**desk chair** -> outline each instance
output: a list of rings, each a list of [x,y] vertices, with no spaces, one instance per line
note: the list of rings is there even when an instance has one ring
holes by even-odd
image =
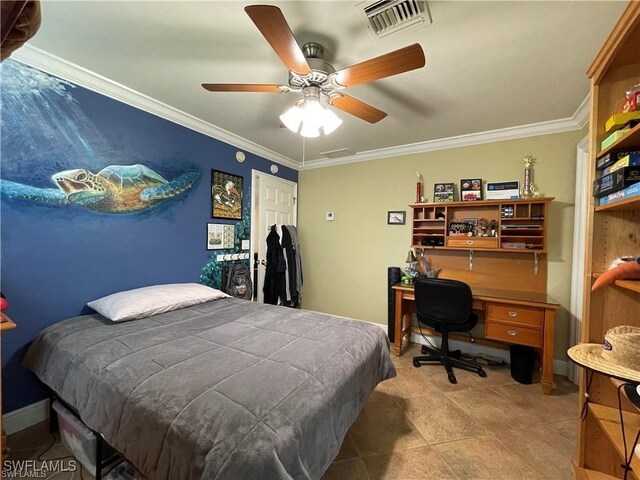
[[[415,305],[418,321],[437,331],[442,334],[441,350],[439,350],[422,345],[421,353],[429,355],[413,356],[413,364],[417,369],[422,363],[431,362],[439,362],[445,367],[450,383],[456,384],[457,380],[451,367],[459,368],[477,373],[481,377],[486,377],[486,373],[478,363],[461,359],[459,350],[449,352],[448,337],[450,332],[468,332],[478,323],[478,317],[472,313],[472,293],[470,287],[463,282],[454,280],[425,278],[421,277],[414,283]]]

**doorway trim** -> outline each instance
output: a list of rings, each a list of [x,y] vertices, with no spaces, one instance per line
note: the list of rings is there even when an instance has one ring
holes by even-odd
[[[251,270],[251,274],[252,282],[255,277],[255,271],[254,258],[257,251],[258,233],[258,220],[260,184],[260,178],[270,178],[293,185],[294,191],[294,216],[297,224],[298,202],[298,183],[275,175],[272,175],[260,170],[251,169],[251,218],[250,241],[250,257],[249,261]]]
[[[583,312],[583,300],[585,284],[585,266],[586,234],[585,226],[587,219],[588,197],[590,190],[587,186],[589,171],[589,136],[587,135],[578,143],[576,151],[576,174],[574,220],[571,291],[569,347],[575,345],[580,342]],[[575,383],[579,380],[579,367],[569,361],[567,372],[569,379]]]

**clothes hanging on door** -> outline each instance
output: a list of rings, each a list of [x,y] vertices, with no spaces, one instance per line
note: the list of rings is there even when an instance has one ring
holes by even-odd
[[[263,289],[264,297],[264,303],[276,305],[279,303],[287,304],[286,293],[286,282],[285,278],[286,272],[286,265],[282,247],[280,243],[280,237],[277,232],[275,224],[271,228],[266,240],[267,245],[266,262],[266,269]]]
[[[282,228],[288,231],[291,241],[292,251],[293,257],[292,261],[293,265],[292,272],[290,276],[290,284],[294,286],[290,290],[295,292],[295,297],[296,299],[294,305],[299,305],[302,298],[303,277],[302,260],[296,227],[291,225],[287,225]]]
[[[267,238],[266,271],[263,291],[265,303],[276,304],[295,307],[299,305],[302,297],[302,285],[303,281],[302,268],[297,232],[294,226],[283,225],[281,228],[274,224]]]

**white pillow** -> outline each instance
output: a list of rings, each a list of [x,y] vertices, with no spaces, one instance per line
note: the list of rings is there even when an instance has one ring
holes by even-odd
[[[230,296],[220,291],[197,283],[182,283],[151,286],[115,293],[87,303],[87,305],[105,317],[115,322],[138,319],[182,308]]]

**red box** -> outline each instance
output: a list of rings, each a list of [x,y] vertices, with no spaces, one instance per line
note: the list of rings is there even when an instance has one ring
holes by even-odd
[[[623,108],[623,112],[630,112],[640,110],[640,90],[635,90],[637,91],[632,91],[628,93],[626,97],[627,99]]]

